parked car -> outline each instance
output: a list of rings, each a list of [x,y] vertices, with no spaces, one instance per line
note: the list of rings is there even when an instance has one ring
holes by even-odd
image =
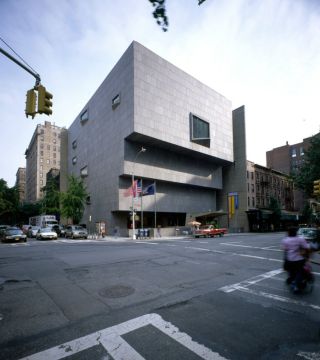
[[[302,236],[304,237],[306,241],[310,243],[312,248],[315,249],[319,249],[320,245],[320,229],[318,228],[299,228],[297,234],[297,235]]]
[[[41,229],[40,228],[39,226],[30,226],[27,232],[27,237],[30,238],[36,238],[36,236],[37,232]]]
[[[20,228],[9,227],[2,232],[1,237],[1,241],[4,242],[21,242],[19,241],[25,242],[27,241],[27,237]]]
[[[11,226],[8,225],[0,225],[0,238],[1,236],[5,231],[5,230]]]
[[[65,229],[64,225],[53,225],[51,229],[52,229],[52,231],[56,232],[59,238],[60,237],[64,237],[65,235]]]
[[[39,229],[36,235],[36,238],[39,240],[56,240],[58,237],[56,232],[52,231],[52,229],[48,227],[47,228],[43,228]]]
[[[30,224],[25,224],[24,226],[23,224],[21,228],[24,234],[27,234],[28,231],[31,226]]]
[[[66,228],[65,233],[65,237],[74,239],[75,238],[82,238],[87,239],[88,235],[87,229],[83,228],[82,226],[76,225],[68,225]]]

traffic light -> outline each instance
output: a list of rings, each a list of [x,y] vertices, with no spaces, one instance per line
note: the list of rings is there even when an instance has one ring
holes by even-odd
[[[26,117],[31,116],[34,118],[36,113],[36,105],[37,95],[35,91],[36,90],[31,89],[27,91],[26,100],[26,107],[25,109]]]
[[[316,180],[314,181],[313,182],[313,195],[315,196],[319,196],[320,194],[320,180]]]
[[[37,112],[41,114],[43,113],[47,115],[51,115],[52,113],[52,108],[51,110],[52,105],[52,101],[51,100],[53,96],[51,93],[47,92],[45,87],[41,85],[39,85],[37,89],[38,91],[38,110]]]

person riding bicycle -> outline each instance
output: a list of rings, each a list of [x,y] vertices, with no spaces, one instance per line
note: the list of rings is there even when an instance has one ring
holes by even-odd
[[[303,274],[303,270],[306,260],[305,255],[309,252],[310,248],[308,244],[304,238],[297,236],[297,228],[291,226],[288,230],[288,236],[282,240],[282,247],[284,251],[284,269],[288,272],[289,276],[286,283],[293,285],[293,292],[298,292],[302,289]]]

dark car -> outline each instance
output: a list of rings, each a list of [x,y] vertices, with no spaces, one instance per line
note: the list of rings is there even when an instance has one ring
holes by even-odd
[[[23,233],[23,232],[21,229],[17,228],[7,228],[1,235],[1,241],[4,242],[26,242],[27,240],[27,235]]]
[[[59,238],[60,237],[64,237],[65,235],[65,229],[64,225],[59,225],[57,224],[52,226],[52,231],[56,232]]]

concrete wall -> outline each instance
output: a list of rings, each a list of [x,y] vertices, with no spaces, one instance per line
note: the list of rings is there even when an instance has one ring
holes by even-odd
[[[109,229],[126,227],[128,216],[132,202],[130,198],[124,196],[124,190],[130,186],[132,173],[137,177],[142,177],[145,184],[157,181],[157,201],[158,211],[183,213],[216,210],[216,191],[222,189],[222,166],[233,161],[233,150],[231,102],[224,97],[137,43],[133,42],[69,128],[68,147],[68,171],[78,176],[83,167],[88,166],[88,176],[83,178],[91,197],[91,205],[86,206],[83,221],[88,223],[90,216],[92,221],[91,226],[97,221],[106,221]],[[203,146],[190,141],[190,113],[193,113],[210,124],[210,147]],[[152,211],[153,205],[152,195],[144,198],[146,208]],[[87,110],[90,118],[86,121],[81,123],[81,114]],[[118,94],[121,100],[117,107],[112,107],[112,101]],[[147,152],[137,155],[142,146],[147,147]],[[77,145],[74,149],[72,145],[75,140]]]
[[[230,232],[245,232],[249,230],[248,221],[246,212],[247,208],[247,177],[246,173],[247,169],[246,146],[245,117],[245,107],[243,106],[236,109],[232,112],[233,120],[233,132],[234,154],[234,163],[231,165],[223,168],[223,177],[224,185],[223,190],[219,194],[219,206],[221,203],[221,208],[228,210],[228,193],[238,193],[238,208],[232,216],[226,216],[221,219],[221,225],[228,227]]]

